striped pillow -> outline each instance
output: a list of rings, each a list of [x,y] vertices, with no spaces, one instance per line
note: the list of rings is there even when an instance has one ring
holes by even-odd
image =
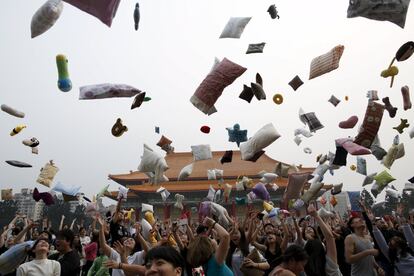
[[[309,80],[325,74],[338,68],[340,59],[344,50],[344,46],[340,45],[336,46],[332,50],[325,54],[317,57],[312,60],[310,70]]]

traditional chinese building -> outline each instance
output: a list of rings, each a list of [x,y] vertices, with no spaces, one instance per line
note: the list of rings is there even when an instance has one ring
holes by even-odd
[[[236,181],[243,176],[251,178],[255,184],[259,182],[260,178],[260,172],[274,172],[276,167],[280,161],[275,160],[264,154],[255,162],[245,161],[241,159],[240,151],[233,151],[233,157],[232,162],[221,164],[220,160],[225,151],[216,151],[212,153],[213,158],[209,160],[195,161],[191,152],[181,152],[168,154],[165,158],[169,168],[165,173],[170,181],[157,184],[159,185],[149,184],[149,177],[144,173],[136,171],[125,174],[110,174],[108,178],[129,189],[127,202],[122,206],[129,207],[137,207],[144,203],[152,204],[157,209],[164,208],[165,204],[162,200],[160,194],[155,192],[162,186],[167,189],[171,194],[166,202],[175,202],[174,194],[178,193],[185,196],[185,203],[187,207],[197,207],[202,200],[207,196],[210,185],[216,190],[222,188],[217,180],[208,180],[207,174],[207,170],[212,169],[218,169],[223,170],[223,185],[227,183],[233,186],[229,201],[220,203],[224,206],[229,209],[235,197],[244,198],[249,191],[236,191],[235,186]],[[278,177],[275,182],[280,188],[276,191],[270,188],[268,189],[272,200],[277,206],[280,201],[288,182],[288,178]],[[178,181],[178,177],[182,168],[194,162],[192,174],[185,180]],[[315,168],[303,168],[299,167],[299,172],[312,172]],[[114,200],[117,196],[117,192],[111,192],[108,196]],[[292,168],[289,172],[295,172]]]

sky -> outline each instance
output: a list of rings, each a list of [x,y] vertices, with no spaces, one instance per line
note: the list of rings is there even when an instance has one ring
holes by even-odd
[[[137,169],[145,142],[158,152],[164,154],[156,145],[162,133],[172,140],[176,152],[191,151],[191,145],[210,144],[213,150],[237,150],[237,144],[228,142],[227,128],[237,123],[251,135],[271,121],[282,137],[265,149],[267,155],[274,159],[306,167],[317,166],[316,156],[322,153],[335,152],[335,139],[357,135],[358,126],[363,120],[367,103],[367,90],[377,90],[380,98],[388,96],[394,106],[398,107],[397,117],[391,119],[385,111],[379,135],[382,145],[387,151],[398,131],[391,129],[400,123],[400,118],[407,119],[414,126],[413,109],[404,111],[400,88],[405,85],[413,87],[414,58],[396,64],[400,71],[395,80],[393,88],[389,88],[390,80],[379,75],[389,64],[400,46],[411,39],[414,31],[413,6],[409,7],[404,30],[393,23],[357,18],[346,18],[348,1],[264,0],[213,0],[205,1],[183,0],[140,0],[141,20],[139,30],[135,32],[133,17],[135,1],[122,0],[110,29],[94,17],[66,3],[59,19],[53,27],[41,36],[30,39],[31,18],[44,1],[3,0],[0,21],[0,104],[7,104],[27,114],[23,120],[0,111],[0,155],[2,160],[19,160],[32,164],[34,168],[18,169],[0,161],[0,189],[13,188],[15,193],[25,187],[48,191],[46,187],[36,183],[40,168],[52,158],[60,170],[54,179],[68,185],[80,185],[85,195],[92,196],[106,184],[111,184],[110,189],[117,190],[118,184],[107,179],[108,174],[121,174]],[[246,72],[225,90],[216,103],[217,113],[207,116],[194,107],[188,100],[212,67],[215,57],[228,59],[247,68]],[[119,98],[83,101],[78,99],[80,86],[100,83],[121,83],[131,85],[147,93],[153,99],[137,109],[129,110],[133,98]],[[389,172],[398,180],[391,183],[401,190],[407,180],[413,176],[414,145],[406,130],[400,137],[405,146],[406,156],[396,161]],[[345,45],[338,70],[308,81],[310,64],[313,58],[329,51],[337,45]],[[297,146],[293,141],[295,128],[304,127],[298,117],[300,106],[307,112],[314,112],[325,127]],[[350,165],[356,164],[356,156],[348,156],[348,165],[335,172],[334,176],[326,174],[325,183],[344,183],[344,190],[360,190],[364,177],[350,169]],[[262,75],[267,101],[253,100],[250,104],[238,98],[243,86],[254,81],[257,71]],[[56,54],[66,54],[73,88],[68,94],[57,89]],[[240,39],[218,39],[229,17],[252,17]],[[118,116],[130,130],[119,138],[112,136],[111,129]],[[338,123],[353,115],[359,116],[359,123],[353,130],[338,129]],[[30,149],[22,144],[22,140],[35,136],[40,142],[38,155],[33,155]],[[379,172],[385,169],[373,156],[366,156],[368,173]],[[266,42],[263,53],[245,55],[248,44]],[[288,84],[297,74],[305,83],[295,92]],[[270,4],[276,4],[280,19],[272,20],[266,11]],[[17,124],[26,124],[27,128],[13,138],[8,134]],[[274,93],[281,93],[284,97],[283,105],[275,105],[272,100]],[[327,101],[332,94],[342,101],[336,108]],[[200,128],[203,124],[212,127],[209,134],[200,133]],[[303,153],[306,146],[312,148],[312,154]],[[154,126],[160,126],[160,134],[155,133]]]

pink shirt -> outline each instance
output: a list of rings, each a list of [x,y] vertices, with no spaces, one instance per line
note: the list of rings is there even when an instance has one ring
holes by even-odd
[[[98,246],[96,242],[92,242],[84,247],[85,255],[85,259],[88,261],[94,261],[94,260],[97,256],[97,254]]]

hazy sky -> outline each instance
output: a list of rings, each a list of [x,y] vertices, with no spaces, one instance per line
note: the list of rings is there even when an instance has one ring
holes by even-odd
[[[250,137],[265,124],[272,122],[282,137],[266,149],[266,154],[277,160],[308,166],[316,166],[316,155],[335,150],[334,139],[357,135],[357,129],[343,130],[337,127],[338,122],[356,114],[362,123],[367,103],[366,92],[373,89],[379,91],[380,97],[389,96],[392,103],[400,109],[393,120],[385,112],[379,134],[382,145],[387,151],[397,133],[393,128],[405,117],[414,126],[413,110],[404,111],[400,89],[404,84],[414,88],[414,58],[396,64],[400,70],[393,88],[389,88],[390,81],[379,76],[402,44],[413,39],[413,6],[409,7],[405,30],[390,22],[381,22],[360,18],[346,19],[348,1],[322,0],[318,1],[296,0],[273,1],[241,0],[144,0],[140,1],[141,19],[139,31],[135,31],[133,17],[135,1],[122,0],[111,29],[95,18],[65,3],[61,17],[49,31],[33,39],[29,38],[31,18],[44,1],[3,0],[0,21],[0,104],[4,103],[27,113],[23,120],[0,111],[0,155],[3,160],[20,160],[34,165],[32,169],[18,169],[1,161],[0,166],[0,188],[14,188],[15,193],[23,187],[36,187],[45,192],[47,188],[35,182],[40,169],[48,160],[53,159],[60,170],[55,179],[69,185],[82,185],[82,191],[90,196],[109,183],[114,191],[118,184],[107,179],[108,174],[126,173],[137,168],[145,143],[162,153],[155,145],[161,135],[154,133],[154,126],[159,126],[162,134],[172,139],[176,151],[191,151],[190,145],[209,143],[213,150],[237,150],[237,144],[228,142],[227,128],[238,122]],[[215,57],[225,57],[249,69],[227,89],[216,104],[218,112],[208,117],[190,104],[189,99],[211,68]],[[80,86],[99,83],[126,83],[147,92],[153,101],[145,103],[138,109],[130,110],[132,99],[126,98],[83,101],[78,100]],[[308,82],[310,62],[313,58],[330,50],[339,43],[346,46],[338,69]],[[414,146],[406,131],[400,138],[405,145],[406,156],[393,164],[391,173],[397,180],[392,184],[401,189],[408,178],[413,176]],[[300,107],[309,112],[315,112],[325,127],[298,146],[293,141],[293,129],[303,126],[297,115]],[[348,166],[340,169],[333,177],[327,174],[325,183],[344,183],[344,190],[359,190],[364,177],[350,170],[349,165],[356,164],[356,157],[348,156]],[[250,104],[238,98],[243,86],[253,81],[257,72],[261,73],[268,99],[260,102],[254,99]],[[251,20],[240,39],[217,39],[231,16],[252,16]],[[69,70],[73,85],[73,90],[65,94],[57,89],[56,54],[65,54],[69,60]],[[111,135],[111,127],[119,116],[130,129],[120,139]],[[33,137],[40,139],[39,155],[33,155],[30,149],[22,144],[22,140]],[[264,53],[245,55],[248,44],[266,42]],[[383,171],[384,167],[372,156],[367,156],[368,173]],[[295,92],[287,83],[297,74],[306,83]],[[266,10],[270,4],[276,4],[280,16],[280,20],[272,20]],[[13,138],[8,134],[17,124],[27,124],[27,128]],[[276,93],[282,93],[286,101],[277,107],[271,97]],[[336,108],[327,101],[333,93],[342,101]],[[211,127],[211,134],[202,134],[199,129],[203,124]],[[314,151],[310,155],[303,153],[303,147],[309,147]]]

